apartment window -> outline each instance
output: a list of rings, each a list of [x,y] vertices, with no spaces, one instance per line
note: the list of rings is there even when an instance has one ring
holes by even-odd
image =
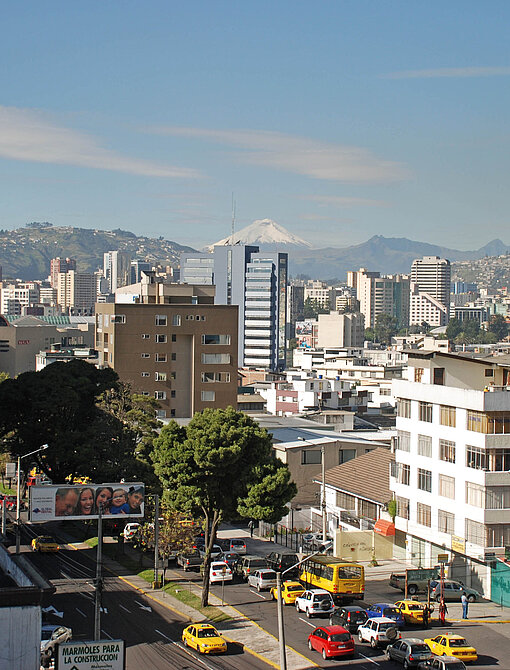
[[[391,390],[386,388],[381,388],[380,391],[380,395],[383,396],[391,396]]]
[[[320,449],[312,449],[308,450],[301,450],[301,462],[303,465],[310,464],[320,464],[322,461],[322,453]]]
[[[432,458],[432,437],[419,434],[418,437],[418,454],[425,457]]]
[[[482,508],[484,507],[485,500],[485,490],[483,486],[470,482],[466,482],[466,504],[477,507]]]
[[[173,370],[170,374],[170,379],[175,380],[176,378],[176,372],[174,371]]]
[[[452,427],[456,427],[456,411],[455,407],[440,405],[440,421],[441,425]]]
[[[124,315],[112,315],[111,320],[112,323],[115,324],[125,324],[126,322],[126,316]]]
[[[230,345],[231,341],[231,336],[228,334],[202,334],[202,344],[207,345]]]
[[[468,410],[467,415],[467,429],[475,432],[487,434],[488,430],[488,426],[487,417],[484,413],[470,410]]]
[[[176,396],[176,392],[175,390],[171,390],[170,395],[171,398],[175,398]]]
[[[340,449],[339,452],[339,464],[341,464],[353,459],[356,458],[356,449]]]
[[[201,400],[205,402],[211,402],[215,400],[215,391],[202,391],[201,394]]]
[[[216,382],[221,383],[226,383],[230,382],[230,373],[220,372],[201,372],[201,381],[204,383],[212,383]]]
[[[141,335],[141,339],[146,339],[146,340],[150,339],[150,334],[146,333],[142,334]]]
[[[167,316],[165,315],[156,315],[155,318],[155,325],[158,326],[167,326]]]
[[[466,467],[481,470],[487,470],[487,456],[485,450],[479,447],[472,446],[470,445],[466,445]]]
[[[456,457],[456,446],[455,442],[450,441],[441,439],[439,441],[439,452],[440,460],[451,463],[455,463]]]
[[[410,467],[408,464],[393,462],[391,462],[391,476],[395,478],[397,482],[405,485],[409,485],[410,479]]]
[[[143,396],[148,396],[151,394],[147,391],[142,391],[141,394]]]
[[[156,418],[161,419],[163,419],[167,417],[167,413],[166,410],[156,410]]]
[[[176,342],[176,334],[172,334],[171,336],[171,340],[172,342]]]
[[[176,410],[174,409],[170,409],[170,415],[171,417],[175,417],[176,415]]]
[[[172,361],[176,361],[176,357],[177,357],[175,352],[173,353],[171,353],[171,359]]]
[[[364,500],[360,499],[359,504],[359,516],[370,519],[375,521],[377,518],[377,504]]]
[[[172,326],[181,326],[181,315],[173,315],[172,318]]]
[[[485,509],[510,509],[510,486],[501,486],[499,487],[491,487],[487,489]]]
[[[455,515],[446,511],[442,510],[438,510],[438,528],[439,532],[445,533],[451,535],[453,535],[455,531]]]
[[[456,478],[440,474],[439,475],[439,495],[451,499],[455,499],[455,479]]]
[[[409,499],[399,496],[395,496],[396,506],[396,515],[401,518],[409,520],[410,516],[409,510],[410,506],[409,503]]]
[[[422,380],[423,375],[424,371],[424,368],[414,368],[414,381],[417,382],[421,382]]]
[[[141,376],[144,377],[150,377],[150,372],[141,372]]]
[[[417,502],[417,523],[427,527],[431,527],[431,506]]]
[[[432,475],[431,471],[422,468],[418,468],[418,488],[427,492],[431,492],[432,488]]]
[[[202,364],[230,364],[231,360],[230,354],[221,354],[217,353],[213,354],[209,354],[201,353],[201,360]]]
[[[156,343],[166,343],[167,341],[167,336],[163,334],[157,334],[156,333],[155,338]]]
[[[165,372],[156,372],[155,375],[155,381],[167,381],[167,373]]]
[[[484,524],[469,519],[465,519],[465,537],[468,542],[481,546],[485,546],[485,539]]]
[[[432,404],[424,401],[419,401],[419,420],[422,421],[432,423]]]
[[[186,315],[185,319],[188,320],[194,320],[194,315],[188,315],[190,314]]]
[[[141,353],[141,358],[145,359],[149,359],[150,357],[150,353]]]
[[[160,400],[166,400],[166,392],[164,391],[155,391],[154,394],[155,399]]]
[[[493,449],[488,452],[489,467],[487,468],[491,471],[503,471],[505,472],[510,471],[510,449]]]
[[[155,358],[156,362],[167,362],[167,354],[156,353]]]
[[[410,433],[407,431],[397,430],[397,438],[396,445],[397,449],[402,451],[409,452],[410,450]]]
[[[434,368],[433,371],[433,384],[438,385],[444,385],[445,372],[445,368]]]
[[[356,498],[348,493],[340,492],[336,492],[336,504],[339,508],[350,511],[356,511]]]
[[[411,402],[409,399],[399,398],[397,402],[397,416],[404,418],[411,418]]]
[[[485,377],[494,377],[494,370],[492,369],[485,369],[484,374],[485,372]]]

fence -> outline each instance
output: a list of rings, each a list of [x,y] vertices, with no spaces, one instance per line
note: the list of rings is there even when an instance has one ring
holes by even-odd
[[[302,534],[292,531],[280,524],[269,524],[261,521],[259,522],[258,535],[265,537],[270,537],[272,541],[286,548],[295,552],[300,552],[303,544]]]
[[[510,566],[499,560],[491,566],[491,600],[494,602],[506,607],[510,607]]]

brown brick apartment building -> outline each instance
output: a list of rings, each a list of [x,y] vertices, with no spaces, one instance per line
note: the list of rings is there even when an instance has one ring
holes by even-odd
[[[159,418],[190,417],[196,412],[208,407],[236,407],[237,393],[238,307],[230,305],[214,305],[214,287],[155,283],[127,286],[116,293],[116,303],[96,303],[96,343],[100,364],[112,367],[118,374],[121,380],[130,384],[133,392],[154,397],[160,402]]]

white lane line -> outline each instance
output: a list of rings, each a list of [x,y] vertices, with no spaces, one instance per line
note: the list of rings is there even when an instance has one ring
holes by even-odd
[[[111,640],[115,639],[106,632],[107,631],[101,630],[101,631],[102,633]]]
[[[87,618],[87,616],[83,611],[78,608],[75,608],[77,612],[85,618]]]
[[[119,604],[119,607],[130,614],[131,614],[131,611],[125,607],[121,604]]]
[[[318,627],[313,623],[310,622],[305,619],[301,618],[303,617],[297,617],[306,624],[314,628]]]
[[[216,667],[212,666],[207,663],[201,658],[199,658],[187,648],[182,644],[178,642],[172,641],[171,643],[176,646],[184,652],[189,656],[196,662],[198,662],[205,666],[209,670],[216,670]]]
[[[73,579],[72,578],[69,574],[65,573],[62,569],[61,572],[61,573],[65,578],[69,579]]]
[[[174,641],[159,630],[157,629],[155,629],[155,633],[156,632],[169,641],[173,643]]]
[[[380,664],[375,661],[371,658],[366,656],[360,652],[358,652],[360,656],[361,656],[367,660],[373,663],[378,666],[380,666]]]
[[[251,593],[258,596],[259,597],[265,600],[266,599],[264,595],[261,594],[256,591],[252,590],[250,590]]]

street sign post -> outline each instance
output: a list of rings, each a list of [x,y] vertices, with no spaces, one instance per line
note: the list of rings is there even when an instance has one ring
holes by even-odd
[[[438,554],[437,561],[438,559],[438,563],[442,564],[450,562],[449,561],[449,555],[447,554]]]
[[[14,478],[16,475],[16,463],[6,463],[5,466],[5,474],[6,478]]]
[[[98,668],[102,670],[125,670],[125,649],[124,640],[98,640],[93,642],[68,642],[58,645],[56,660],[56,670],[94,670]]]

